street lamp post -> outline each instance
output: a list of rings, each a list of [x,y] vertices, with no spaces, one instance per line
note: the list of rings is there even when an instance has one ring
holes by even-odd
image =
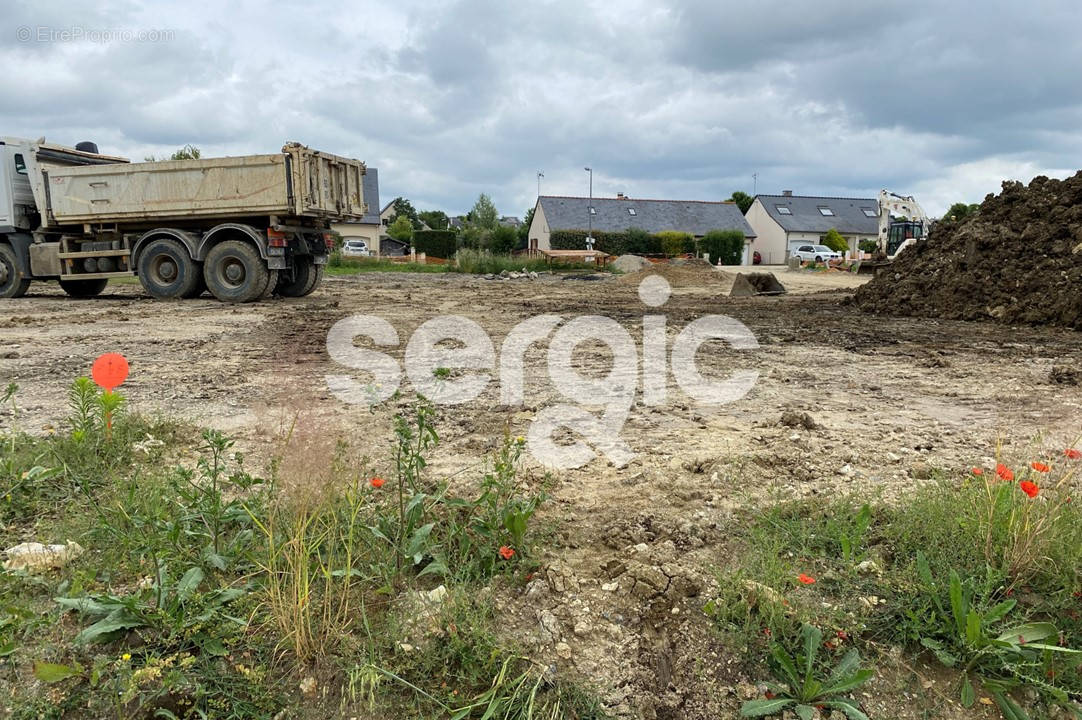
[[[586,167],[583,169],[589,173],[589,193],[588,216],[588,234],[586,240],[587,250],[592,250],[594,242],[592,235],[592,218],[594,211],[592,203],[592,174],[593,172],[591,167]]]

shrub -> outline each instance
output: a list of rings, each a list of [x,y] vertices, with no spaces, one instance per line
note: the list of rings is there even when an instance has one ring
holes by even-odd
[[[711,262],[732,265],[740,264],[742,259],[745,241],[744,234],[739,230],[712,230],[703,237],[700,243],[700,247],[703,252],[708,254]]]
[[[447,259],[453,257],[457,249],[457,236],[455,232],[450,230],[429,230],[413,232],[413,245],[418,253],[422,252],[433,257]]]
[[[504,226],[497,226],[491,233],[488,239],[487,248],[495,253],[509,253],[514,249],[518,239],[517,232],[512,228]]]
[[[844,253],[849,250],[849,245],[845,238],[835,229],[831,228],[822,239],[822,244],[839,253]]]
[[[861,240],[859,243],[859,249],[863,252],[872,253],[877,252],[878,248],[878,244],[876,240],[872,240]]]
[[[519,272],[525,269],[530,271],[539,272],[548,269],[547,260],[537,257],[513,256],[507,253],[496,254],[485,251],[463,248],[455,254],[453,263],[447,266],[449,271],[476,274],[497,274],[505,270],[512,272]]]
[[[640,228],[629,228],[626,235],[627,239],[625,247],[625,253],[640,255],[652,255],[661,253],[661,242],[658,236],[652,235]]]
[[[694,237],[687,233],[676,231],[664,231],[656,234],[660,241],[661,249],[666,256],[671,257],[684,254],[689,243],[694,249]]]

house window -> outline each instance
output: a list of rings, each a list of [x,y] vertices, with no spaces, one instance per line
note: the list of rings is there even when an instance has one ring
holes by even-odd
[[[589,214],[594,215],[596,215],[596,208],[591,206],[590,208],[589,206]]]
[[[877,217],[879,213],[875,209],[866,207],[862,207],[861,209],[865,216],[870,218]]]
[[[637,214],[635,209],[633,208],[627,208],[629,215],[634,216]]]
[[[834,212],[828,207],[824,206],[818,206],[819,213],[824,216],[834,216]]]
[[[17,173],[23,175],[27,175],[27,170],[24,158],[22,154],[15,154],[14,157],[15,168]]]
[[[788,206],[782,205],[775,205],[776,209],[779,214],[788,215],[792,214],[791,210]]]

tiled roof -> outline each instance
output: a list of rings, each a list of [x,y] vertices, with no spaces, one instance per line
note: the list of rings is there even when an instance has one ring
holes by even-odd
[[[664,231],[679,231],[701,236],[712,230],[739,229],[748,237],[756,237],[754,232],[735,203],[722,202],[620,198],[542,196],[538,199],[550,230],[585,230],[591,222],[594,230],[605,232],[621,232],[633,227],[652,233]],[[590,214],[591,203],[595,213]]]
[[[774,195],[756,195],[758,199],[771,217],[787,232],[825,233],[832,228],[843,234],[856,234],[877,235],[879,226],[878,201],[874,198],[850,198]],[[827,208],[833,215],[824,215],[820,208]],[[788,208],[789,214],[779,211],[779,207]],[[876,213],[869,217],[863,209]]]

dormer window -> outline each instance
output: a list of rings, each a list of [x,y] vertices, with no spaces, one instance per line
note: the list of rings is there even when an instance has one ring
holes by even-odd
[[[834,216],[834,212],[830,208],[826,206],[818,206],[819,213],[824,216]]]
[[[779,214],[786,215],[790,215],[792,214],[791,210],[788,206],[782,205],[775,205],[776,209]]]
[[[634,216],[637,214],[635,209],[633,208],[627,208],[628,213],[630,216]]]

